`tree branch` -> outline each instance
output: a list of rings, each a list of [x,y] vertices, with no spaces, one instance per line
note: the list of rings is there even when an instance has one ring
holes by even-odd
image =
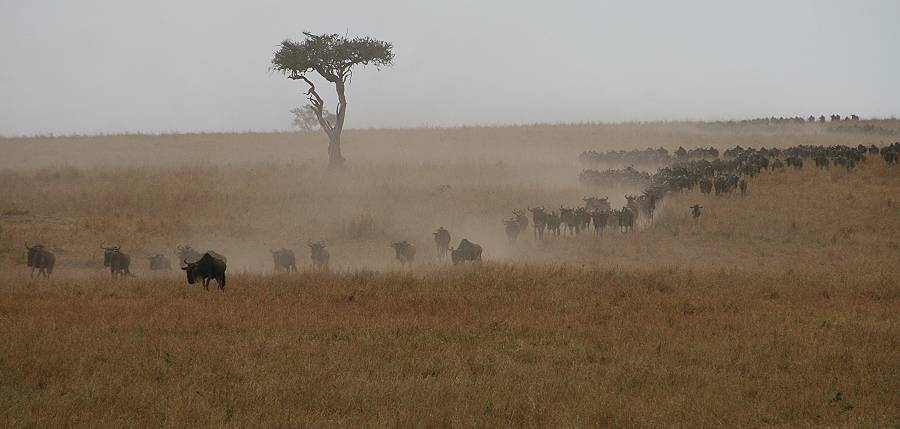
[[[306,94],[312,106],[312,108],[318,119],[320,124],[330,139],[333,139],[335,134],[335,126],[329,123],[324,116],[324,101],[318,94],[315,89],[315,84],[303,75],[292,75],[291,79],[299,79],[305,81],[310,87]]]

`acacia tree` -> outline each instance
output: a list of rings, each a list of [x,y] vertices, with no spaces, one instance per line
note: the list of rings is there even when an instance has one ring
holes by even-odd
[[[367,37],[350,38],[336,34],[315,35],[304,31],[306,39],[299,42],[284,39],[271,62],[273,69],[285,75],[290,79],[304,81],[309,87],[306,95],[319,122],[329,139],[328,149],[330,166],[335,167],[343,164],[344,159],[341,153],[340,140],[346,114],[346,85],[352,76],[354,65],[372,65],[378,68],[392,64],[393,59],[392,44]],[[324,109],[324,101],[307,75],[314,72],[335,86],[337,97],[337,107],[333,121],[329,120]]]

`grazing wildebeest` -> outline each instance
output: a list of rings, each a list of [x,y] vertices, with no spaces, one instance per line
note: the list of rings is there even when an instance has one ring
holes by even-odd
[[[114,279],[118,277],[124,278],[129,275],[134,275],[129,271],[130,263],[130,256],[127,254],[121,251],[118,245],[111,247],[105,247],[101,244],[100,248],[104,250],[104,266],[110,268],[111,275]]]
[[[408,265],[411,268],[415,258],[416,250],[414,245],[404,240],[399,242],[392,242],[391,246],[395,251],[395,258],[401,263],[401,267]]]
[[[692,218],[697,219],[700,217],[701,213],[700,209],[703,207],[699,205],[695,205],[690,207],[691,208],[691,212]]]
[[[149,269],[152,271],[168,271],[172,269],[170,261],[162,254],[156,254],[145,257],[149,260]]]
[[[182,246],[178,245],[176,248],[175,254],[178,256],[178,260],[182,261],[186,259],[191,261],[200,260],[201,254],[189,245]]]
[[[512,243],[516,242],[520,232],[521,231],[519,222],[514,218],[504,219],[503,221],[505,225],[505,232],[509,242]]]
[[[194,284],[199,278],[204,288],[208,291],[208,287],[210,280],[215,279],[220,290],[224,291],[226,282],[225,275],[227,262],[225,257],[213,251],[207,251],[197,260],[193,262],[189,262],[184,258],[182,269],[186,271],[187,279],[189,284]]]
[[[30,278],[34,277],[35,270],[38,270],[38,277],[42,276],[48,279],[52,273],[55,263],[55,258],[54,254],[44,248],[43,244],[37,244],[30,247],[29,247],[26,241],[25,246],[27,250],[27,266],[31,268]]]
[[[327,244],[325,241],[321,240],[316,242],[308,241],[308,245],[311,250],[311,261],[312,259],[314,269],[328,270],[329,265],[330,255],[326,248]]]
[[[547,226],[547,222],[548,218],[546,213],[544,207],[528,208],[528,210],[532,213],[532,220],[534,231],[534,236],[535,240],[543,239],[544,231]]]
[[[454,265],[468,261],[478,262],[482,262],[482,247],[479,245],[471,242],[466,239],[462,239],[456,249],[451,249],[451,258]]]
[[[739,183],[739,188],[742,196],[745,196],[747,192],[748,186],[748,185],[745,179],[741,179]]]
[[[439,259],[442,259],[448,254],[451,237],[449,231],[443,227],[439,227],[436,231],[432,233]]]
[[[292,250],[284,248],[276,250],[270,250],[273,257],[274,269],[275,273],[282,272],[297,272],[296,259],[295,254]]]
[[[596,209],[591,212],[591,217],[596,236],[597,235],[601,235],[608,223],[610,211],[606,210]]]

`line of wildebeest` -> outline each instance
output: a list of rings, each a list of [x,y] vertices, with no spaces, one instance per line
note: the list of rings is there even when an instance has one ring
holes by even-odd
[[[618,185],[643,187],[642,195],[625,194],[626,204],[620,209],[612,209],[607,198],[584,197],[584,206],[572,208],[563,207],[549,212],[543,207],[530,208],[535,240],[545,239],[545,232],[551,237],[559,237],[563,232],[573,236],[592,229],[596,235],[601,235],[608,226],[618,226],[621,232],[633,231],[635,224],[643,220],[645,224],[651,222],[658,204],[668,192],[688,192],[698,188],[702,194],[720,196],[739,190],[742,196],[748,193],[748,179],[768,170],[775,172],[789,168],[802,169],[805,161],[812,160],[817,168],[826,169],[837,165],[852,170],[861,162],[880,156],[890,166],[896,165],[900,156],[900,141],[883,147],[858,145],[854,147],[840,145],[830,146],[801,145],[784,149],[760,149],[736,147],[723,151],[721,159],[719,150],[711,147],[687,150],[680,146],[672,155],[664,148],[625,151],[583,152],[578,159],[587,164],[609,164],[638,163],[663,165],[656,173],[642,172],[629,165],[623,169],[585,170],[578,177],[584,185],[608,187]],[[529,225],[528,219],[523,211],[514,210],[512,217],[504,220],[506,235],[512,243]],[[700,219],[702,205],[696,204],[689,207],[692,218]]]
[[[216,280],[219,290],[224,290],[226,282],[225,275],[228,258],[212,250],[200,253],[189,245],[178,245],[174,253],[181,262],[181,269],[186,272],[188,284],[194,284],[199,281],[207,291],[211,280]],[[482,246],[463,238],[455,249],[450,247],[451,237],[449,231],[441,226],[432,235],[440,259],[445,259],[449,256],[454,265],[470,261],[479,263],[482,259]],[[36,276],[49,279],[55,267],[55,255],[40,243],[30,247],[26,241],[27,257],[27,266],[31,268],[31,279]],[[133,275],[130,270],[131,257],[118,246],[105,247],[101,244],[100,248],[104,253],[104,267],[108,267],[113,279],[124,279]],[[330,259],[326,240],[308,241],[313,270],[328,270]],[[271,250],[275,272],[298,272],[294,250],[282,248],[277,250]],[[416,254],[416,247],[407,241],[397,241],[390,244],[401,267],[412,267]],[[165,255],[156,253],[147,257],[150,271],[172,271],[172,264]]]
[[[758,149],[737,147],[725,150],[721,158],[715,148],[688,151],[680,147],[672,156],[662,148],[631,151],[587,152],[581,156],[582,160],[620,162],[624,159],[654,161],[667,160],[668,164],[642,180],[643,192],[639,195],[626,194],[626,204],[620,209],[612,209],[607,197],[586,197],[582,207],[563,207],[548,212],[543,206],[527,208],[532,215],[530,223],[524,210],[514,210],[512,217],[504,220],[506,236],[513,243],[531,224],[536,241],[567,234],[574,235],[591,230],[598,236],[610,225],[617,225],[622,232],[633,231],[640,218],[651,223],[657,204],[670,192],[687,192],[697,188],[706,196],[728,194],[739,188],[742,196],[748,192],[747,179],[767,170],[775,172],[788,168],[801,169],[811,159],[818,168],[828,169],[833,165],[853,170],[858,163],[880,156],[890,166],[896,165],[900,156],[900,141],[886,146],[822,146],[804,145],[781,149]],[[175,251],[190,285],[200,281],[207,291],[211,280],[215,280],[222,291],[225,286],[226,257],[212,250],[201,253],[186,245],[177,247]],[[463,238],[455,248],[450,247],[451,237],[448,229],[441,227],[432,233],[439,260],[449,256],[454,265],[468,261],[479,262],[482,258],[482,246]],[[27,246],[27,264],[31,269],[31,276],[49,278],[55,264],[55,255],[41,244]],[[104,253],[104,266],[109,268],[113,278],[130,277],[130,257],[117,246],[101,246]],[[326,241],[308,241],[313,270],[328,270],[330,258]],[[276,272],[297,272],[296,257],[293,250],[283,248],[271,251]],[[407,240],[389,243],[402,267],[411,266],[416,256],[416,247]],[[172,270],[171,263],[163,254],[147,255],[150,270]],[[605,179],[602,183],[590,180],[584,171],[580,176],[581,182],[590,185],[614,185],[617,170],[608,170],[598,174]],[[690,207],[692,217],[698,220],[702,206],[697,204]],[[622,179],[632,185],[636,172],[631,168]]]

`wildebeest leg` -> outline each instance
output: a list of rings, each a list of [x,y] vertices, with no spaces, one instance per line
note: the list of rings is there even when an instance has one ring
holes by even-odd
[[[201,281],[203,282],[204,289],[208,291],[208,286],[211,279],[209,278],[205,278]]]
[[[225,279],[224,275],[219,278],[216,279],[219,289],[223,291],[225,290]]]
[[[34,277],[34,273],[36,268],[34,267],[32,267],[31,274],[30,273],[30,278],[33,279]]]

